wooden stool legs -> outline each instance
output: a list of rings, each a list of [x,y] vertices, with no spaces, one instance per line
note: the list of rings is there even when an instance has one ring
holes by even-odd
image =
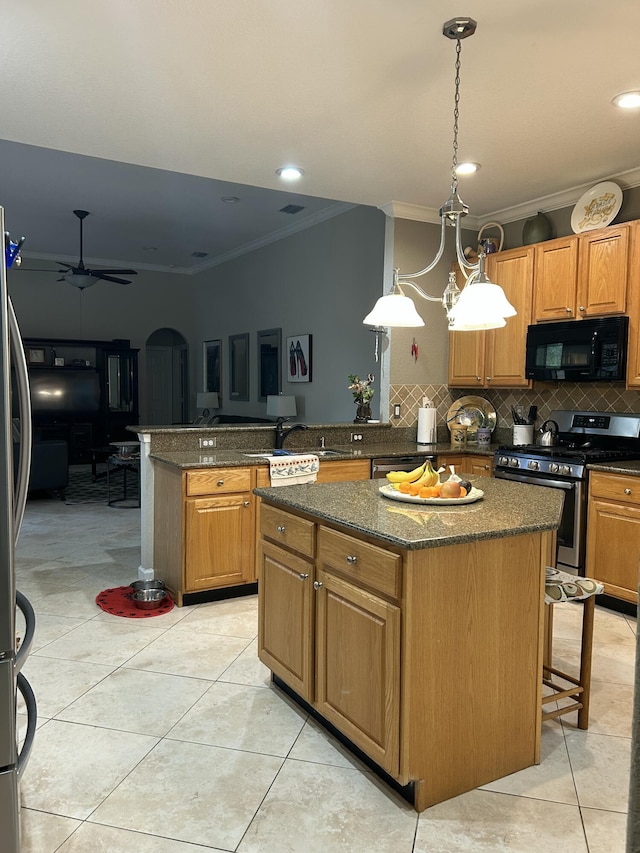
[[[543,709],[542,720],[552,719],[578,710],[578,728],[588,729],[594,618],[595,606],[595,596],[583,600],[581,653],[579,677],[576,678],[554,667],[552,653],[553,609],[554,605],[547,605],[545,611],[545,645],[543,659],[543,683],[554,692],[542,698]],[[571,703],[563,707],[549,711],[544,710],[544,705],[562,699],[572,699]],[[565,687],[555,679],[561,679],[572,686]]]

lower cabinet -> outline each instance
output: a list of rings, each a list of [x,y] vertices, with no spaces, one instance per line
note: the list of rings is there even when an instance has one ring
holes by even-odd
[[[608,595],[637,604],[640,560],[640,478],[609,473],[592,472],[590,478],[588,505],[586,574],[602,582]]]
[[[184,595],[255,582],[255,498],[252,492],[255,484],[255,470],[249,467],[185,470],[156,462],[154,477],[154,572],[167,585],[178,605],[182,605]]]
[[[293,691],[401,785],[413,784],[413,802],[417,811],[538,762],[540,755],[543,573],[555,550],[555,534],[542,532],[420,550],[404,550],[328,526],[314,519],[263,501],[259,553],[259,622],[258,651],[261,661]]]
[[[456,473],[480,476],[493,476],[493,459],[491,456],[479,455],[474,455],[469,453],[457,454],[455,452],[451,454],[438,454],[437,461],[438,467],[443,466],[448,469],[448,465],[455,465]]]
[[[379,577],[384,588],[389,588],[389,560],[399,577],[401,557],[343,534],[319,526],[317,533],[318,560],[289,551],[264,539],[261,545],[259,628],[259,657],[270,669],[388,772],[397,776],[399,768],[400,637],[400,607],[375,591]],[[273,536],[273,517],[262,515],[263,536]],[[277,527],[286,529],[297,519],[281,511]],[[351,572],[366,576],[371,589],[363,588],[361,581],[349,582]],[[289,547],[304,547],[290,540]],[[333,565],[343,559],[345,567]]]

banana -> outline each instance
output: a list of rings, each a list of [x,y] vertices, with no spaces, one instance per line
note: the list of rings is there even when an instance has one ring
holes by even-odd
[[[392,471],[387,473],[386,476],[387,480],[392,484],[398,484],[402,482],[412,482],[418,479],[423,473],[428,460],[417,468],[409,472],[401,471]]]
[[[439,475],[432,467],[430,461],[426,461],[424,473],[415,481],[411,484],[421,486],[435,486],[439,481]]]

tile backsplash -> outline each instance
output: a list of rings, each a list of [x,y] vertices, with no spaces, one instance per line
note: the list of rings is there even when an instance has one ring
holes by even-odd
[[[471,395],[483,397],[494,406],[497,416],[497,428],[512,428],[511,406],[524,405],[527,410],[532,404],[538,407],[537,425],[540,426],[553,410],[560,409],[633,413],[640,412],[640,392],[625,389],[620,383],[567,383],[557,383],[557,385],[537,383],[533,390],[523,389],[451,389],[445,385],[392,385],[390,389],[390,402],[389,421],[395,427],[413,427],[417,425],[418,411],[424,397],[429,398],[437,409],[439,426],[444,426],[447,413],[453,402],[461,397]],[[395,404],[400,404],[400,419],[392,417]]]

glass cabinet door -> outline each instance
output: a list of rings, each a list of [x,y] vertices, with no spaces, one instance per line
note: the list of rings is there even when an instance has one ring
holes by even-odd
[[[106,373],[107,387],[107,399],[109,412],[133,412],[135,408],[134,367],[134,361],[135,355],[131,353],[108,353],[107,358],[107,369]]]

